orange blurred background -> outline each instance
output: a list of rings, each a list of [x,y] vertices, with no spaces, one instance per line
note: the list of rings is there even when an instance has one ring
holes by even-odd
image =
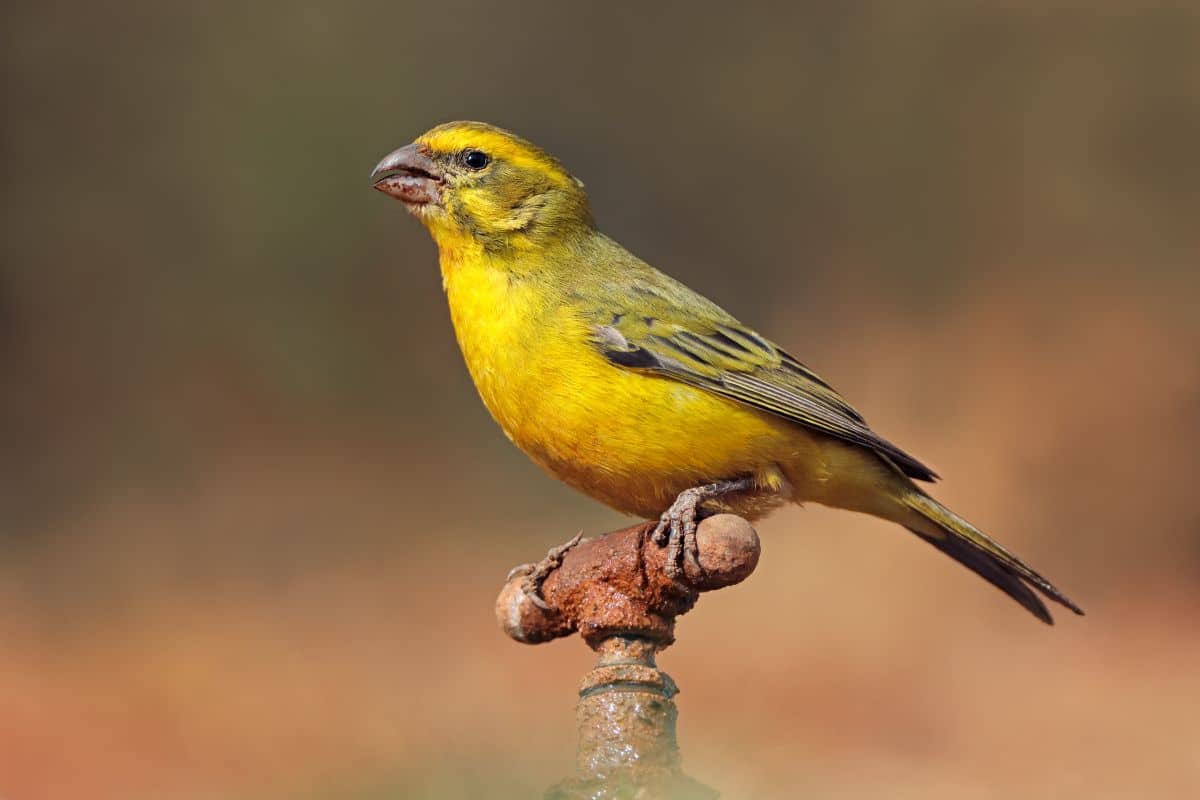
[[[1187,797],[1200,789],[1200,233],[1200,9],[1193,3],[906,4],[676,5],[620,13],[599,5],[363,2],[179,5],[123,1],[6,4],[0,31],[5,117],[0,155],[0,797],[23,800],[532,797],[572,768],[574,690],[592,657],[578,640],[524,648],[501,636],[491,606],[506,571],[583,528],[597,534],[627,521],[545,477],[505,440],[477,400],[452,339],[431,242],[398,205],[370,190],[366,175],[380,156],[442,120],[473,117],[506,126],[548,147],[587,183],[602,229],[781,343],[847,394],[880,431],[946,475],[937,495],[1010,545],[1090,612],[1046,629],[993,589],[891,525],[817,508],[780,512],[759,525],[765,557],[747,583],[703,600],[660,663],[682,684],[680,731],[686,769],[730,798]]]

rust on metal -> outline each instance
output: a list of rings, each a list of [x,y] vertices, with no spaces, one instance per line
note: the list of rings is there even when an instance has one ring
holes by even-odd
[[[659,642],[659,650],[674,641],[674,618],[692,609],[700,593],[741,582],[755,569],[760,550],[757,534],[747,521],[731,514],[721,514],[702,520],[697,531],[699,574],[685,560],[684,581],[673,581],[664,572],[666,549],[649,541],[655,523],[645,523],[582,542],[563,556],[562,563],[542,584],[542,595],[551,610],[540,609],[523,593],[520,579],[514,578],[504,587],[497,601],[496,616],[506,634],[518,641],[535,645],[577,631],[593,649],[607,637],[627,631]]]
[[[671,580],[664,571],[667,550],[650,541],[656,523],[645,523],[582,542],[563,555],[561,563],[545,580],[540,590],[548,609],[541,608],[523,593],[521,575],[511,578],[502,591],[496,605],[497,620],[507,634],[518,641],[535,645],[576,632],[599,654],[598,663],[581,681],[577,711],[579,741],[575,776],[554,786],[545,795],[550,800],[614,800],[621,798],[712,800],[718,793],[683,774],[676,736],[677,709],[674,700],[678,690],[673,680],[656,666],[656,653],[674,642],[674,618],[692,609],[700,593],[735,584],[749,576],[757,564],[761,547],[753,527],[741,517],[723,514],[704,519],[697,529],[698,569],[685,558],[682,580]]]

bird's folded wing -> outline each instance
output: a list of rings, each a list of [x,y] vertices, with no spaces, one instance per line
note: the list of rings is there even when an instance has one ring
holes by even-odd
[[[731,320],[707,322],[690,320],[685,323],[635,315],[617,313],[598,318],[593,327],[595,344],[610,362],[623,367],[665,376],[778,416],[851,443],[871,449],[900,468],[908,477],[933,481],[937,476],[931,469],[873,432],[859,413],[817,375],[769,341]]]

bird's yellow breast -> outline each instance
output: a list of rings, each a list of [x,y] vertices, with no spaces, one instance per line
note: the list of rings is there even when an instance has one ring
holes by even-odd
[[[750,474],[775,490],[785,481],[779,466],[815,450],[817,443],[798,427],[673,380],[622,368],[609,363],[592,343],[593,333],[571,301],[532,278],[519,278],[485,258],[448,258],[443,254],[442,269],[454,327],[468,367],[484,403],[511,440],[553,476],[619,510],[645,516],[656,516],[683,490],[699,484]],[[734,506],[734,510],[755,514],[763,504],[761,498],[752,506]]]

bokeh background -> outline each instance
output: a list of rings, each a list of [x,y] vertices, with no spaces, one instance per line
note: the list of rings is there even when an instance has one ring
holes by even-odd
[[[848,395],[878,428],[945,474],[938,495],[1028,558],[1090,611],[1050,629],[906,533],[873,520],[814,508],[781,512],[762,523],[764,562],[748,583],[705,600],[661,661],[682,685],[680,732],[686,767],[730,798],[1194,797],[1200,780],[1200,14],[1196,3],[854,3],[633,5],[475,2],[39,3],[5,3],[0,38],[4,106],[0,200],[0,796],[17,800],[534,797],[571,769],[574,689],[592,657],[577,640],[528,649],[502,638],[491,612],[504,572],[581,529],[597,533],[628,521],[546,478],[503,438],[477,400],[453,341],[430,240],[396,203],[370,190],[366,175],[379,157],[440,121],[473,117],[509,127],[546,146],[587,182],[601,227],[651,262],[690,283],[792,350]]]

